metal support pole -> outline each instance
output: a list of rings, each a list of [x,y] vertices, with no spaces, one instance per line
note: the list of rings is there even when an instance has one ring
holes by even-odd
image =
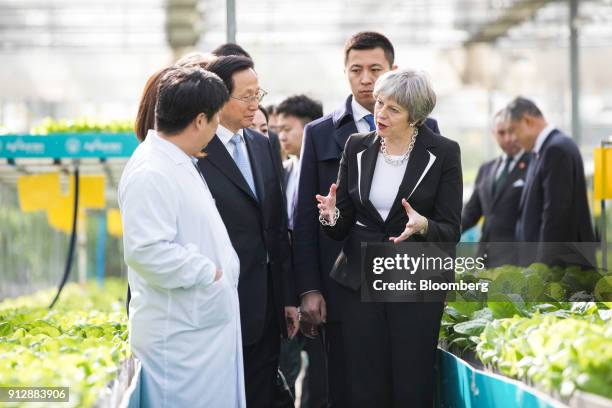
[[[581,140],[580,104],[580,82],[579,59],[578,32],[578,0],[569,0],[570,11],[569,16],[570,42],[570,66],[571,88],[572,129],[572,135],[577,145],[580,146]]]
[[[236,13],[235,0],[226,0],[226,41],[230,43],[236,43]]]
[[[602,270],[607,272],[607,238],[606,205],[606,201],[603,197],[600,202],[601,208],[600,221],[601,219],[600,234],[601,243],[602,259]],[[605,198],[606,178],[606,174],[607,169],[606,162],[606,150],[607,144],[604,140],[601,143],[601,160],[602,182],[602,193]]]
[[[102,287],[104,283],[106,262],[105,255],[106,242],[107,232],[107,220],[106,211],[101,211],[98,217],[98,233],[96,251],[96,278],[98,286]]]

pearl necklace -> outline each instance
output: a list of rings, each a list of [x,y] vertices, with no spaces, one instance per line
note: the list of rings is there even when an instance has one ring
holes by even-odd
[[[387,152],[386,144],[384,138],[381,137],[381,147],[380,149],[383,155],[383,157],[386,163],[393,166],[400,166],[404,164],[408,159],[411,152],[413,150],[417,135],[418,135],[418,128],[415,127],[413,133],[412,138],[407,151],[398,159],[393,159]]]

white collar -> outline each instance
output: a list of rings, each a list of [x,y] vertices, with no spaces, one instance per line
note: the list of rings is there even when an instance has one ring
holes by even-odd
[[[522,149],[515,155],[514,155],[512,160],[513,162],[519,159],[524,154],[525,150],[523,149]],[[504,152],[502,152],[502,161],[506,161],[507,160],[509,156]]]
[[[542,146],[548,137],[552,132],[554,129],[555,131],[555,126],[551,124],[548,124],[538,135],[535,142],[533,150],[534,154],[538,154]]]
[[[357,102],[356,101],[354,97],[353,96],[351,103],[352,110],[354,119],[356,121],[362,120],[365,116],[373,114],[364,107]]]
[[[148,142],[165,153],[177,164],[185,163],[190,161],[192,157],[187,154],[175,144],[159,136],[157,132],[153,129],[149,129],[144,143]]]
[[[216,134],[220,139],[223,142],[224,146],[228,144],[235,133],[234,133],[228,129],[221,125],[218,125],[216,132]],[[244,141],[243,129],[239,129],[236,133],[237,133],[241,136],[243,143]]]

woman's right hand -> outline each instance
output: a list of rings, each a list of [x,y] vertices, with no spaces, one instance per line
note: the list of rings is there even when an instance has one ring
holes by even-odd
[[[337,187],[334,182],[330,187],[329,192],[327,196],[316,195],[316,198],[319,203],[318,206],[320,214],[329,222],[332,222],[336,209],[336,193]]]

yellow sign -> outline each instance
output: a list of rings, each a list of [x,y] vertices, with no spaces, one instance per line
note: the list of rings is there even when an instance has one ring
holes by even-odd
[[[17,181],[19,200],[22,211],[27,212],[46,210],[49,224],[53,227],[67,233],[71,232],[73,215],[75,186],[74,176],[70,176],[68,183],[68,193],[64,194],[61,189],[59,172],[34,175],[22,176]],[[78,222],[84,222],[85,210],[90,209],[105,209],[105,177],[101,175],[86,175],[79,177],[79,211]]]
[[[21,176],[17,181],[17,185],[20,207],[23,212],[30,212],[43,210],[47,209],[50,203],[58,202],[61,196],[60,179],[59,173],[47,173],[43,174]]]
[[[58,202],[52,203],[47,210],[47,217],[49,224],[54,228],[66,233],[70,233],[72,229],[74,201],[74,196],[65,196],[60,198]],[[80,223],[84,222],[84,209],[80,208],[77,222]]]
[[[85,209],[105,209],[105,177],[102,175],[98,176],[88,175],[79,177],[79,207]],[[70,184],[69,195],[74,198],[74,177],[70,176]]]
[[[595,164],[593,184],[594,182],[594,196],[595,200],[609,199],[612,198],[612,148],[603,148],[599,147],[594,149],[594,166]]]
[[[122,226],[121,215],[119,209],[113,208],[115,209],[108,209],[107,214],[107,230],[110,235],[117,237],[122,237]]]

